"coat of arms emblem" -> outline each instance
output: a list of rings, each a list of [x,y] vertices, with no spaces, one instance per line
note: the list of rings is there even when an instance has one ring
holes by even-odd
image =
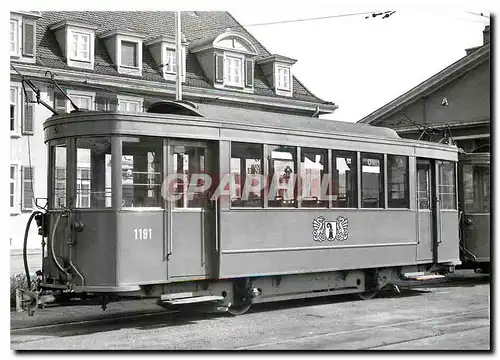
[[[341,216],[337,217],[336,221],[326,221],[324,217],[321,216],[313,220],[313,240],[316,241],[322,242],[326,240],[331,241],[337,240],[338,241],[343,241],[347,240],[348,236],[348,223],[347,219]]]

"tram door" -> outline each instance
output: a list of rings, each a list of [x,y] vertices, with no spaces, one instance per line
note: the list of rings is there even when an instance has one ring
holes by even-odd
[[[455,163],[451,162],[419,158],[417,161],[417,193],[418,223],[418,235],[417,258],[419,262],[431,262],[435,263],[457,259],[457,254],[453,253],[455,249],[454,242],[458,238],[457,227],[456,195],[455,188],[456,183],[455,172]]]
[[[215,244],[215,204],[210,200],[211,192],[208,188],[213,176],[216,172],[214,146],[207,142],[187,140],[177,140],[169,139],[167,144],[168,158],[168,179],[169,187],[165,205],[167,218],[165,222],[167,241],[167,276],[170,281],[194,279],[211,278]]]

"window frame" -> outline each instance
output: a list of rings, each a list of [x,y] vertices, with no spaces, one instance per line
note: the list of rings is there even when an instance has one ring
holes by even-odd
[[[17,17],[15,18],[11,17],[10,19],[9,40],[9,46],[13,45],[12,44],[10,37],[12,34],[12,30],[15,30],[14,31],[14,49],[9,48],[9,52],[11,57],[19,57],[21,56],[20,35],[20,29],[22,20],[21,19],[23,18]],[[12,29],[12,28],[13,23],[14,24],[14,28]]]
[[[123,110],[122,111],[121,107],[123,104],[128,105],[133,104],[137,105],[138,111],[136,112],[143,112],[143,103],[144,99],[139,97],[134,97],[119,95],[117,95],[117,102],[118,100],[117,109],[118,111],[131,112],[133,111],[127,109]]]
[[[87,110],[94,110],[95,108],[95,100],[96,94],[93,92],[89,92],[74,90],[67,90],[67,94],[76,105],[80,108],[82,108],[81,107],[78,101],[75,100],[78,98],[89,98],[90,100],[90,109],[84,109]],[[71,113],[74,109],[69,101],[66,101],[67,113]]]
[[[276,87],[278,90],[289,91],[291,90],[291,70],[289,66],[277,65],[276,66],[276,74],[277,72],[276,81]],[[288,80],[288,86],[285,85],[285,80]]]
[[[388,201],[387,202],[387,209],[410,209],[410,205],[409,176],[409,155],[401,155],[387,154],[387,159],[386,163],[387,171],[387,179],[386,183],[387,189],[385,190],[387,194]],[[404,183],[396,183],[392,181],[392,175],[390,164],[391,164],[390,159],[392,158],[400,157],[404,158],[406,171],[404,177]],[[391,206],[391,200],[397,200],[392,198],[392,192],[393,194],[392,186],[395,184],[403,184],[404,186],[403,193],[404,191],[404,196],[403,200],[405,201],[405,206]],[[401,193],[401,190],[397,191]]]
[[[19,190],[21,187],[20,171],[21,167],[21,161],[11,161],[9,169],[10,173],[9,174],[10,179],[9,182],[9,203],[10,215],[17,215],[21,213],[21,206]],[[12,168],[14,168],[14,178],[11,177]],[[13,184],[13,194],[10,190],[10,184]],[[13,206],[10,205],[11,196],[13,199]]]
[[[264,149],[265,153],[265,165],[267,168],[268,185],[264,195],[267,206],[267,208],[284,208],[288,209],[293,208],[298,208],[299,197],[297,192],[299,167],[299,146],[293,145],[288,145],[273,143],[267,143]],[[283,161],[294,161],[294,168],[292,173],[294,177],[294,180],[292,193],[292,197],[286,200],[282,197],[283,202],[281,205],[271,206],[272,201],[278,201],[279,196],[277,196],[279,189],[277,188],[278,184],[274,184],[275,173],[275,169],[271,153],[280,147],[289,148],[293,150],[291,160],[281,159]],[[270,190],[275,189],[275,199],[270,201]],[[286,167],[284,171],[286,172]]]
[[[11,106],[14,105],[14,131],[10,126],[10,133],[11,137],[21,137],[21,121],[20,121],[22,113],[21,108],[22,99],[21,92],[21,84],[17,83],[10,83],[10,88],[9,92],[10,102]],[[12,102],[12,90],[16,91],[15,92],[15,103]]]
[[[244,73],[245,71],[244,66],[245,60],[245,56],[239,54],[229,53],[224,53],[224,71],[223,69],[224,77],[224,86],[240,88],[244,88],[245,81],[244,80]],[[239,60],[239,71],[240,69],[239,78],[239,82],[232,81],[233,72],[231,72],[232,67],[229,67],[228,59],[235,60]],[[238,67],[234,67],[235,70]]]
[[[330,156],[331,150],[326,148],[313,147],[307,146],[300,146],[300,158],[297,165],[298,166],[297,173],[298,175],[296,187],[297,187],[298,199],[297,198],[299,208],[330,208],[332,205],[328,194],[326,198],[322,198],[323,194],[323,181],[326,175],[331,181],[331,172],[332,170],[330,162]],[[316,203],[320,206],[312,206],[311,199],[305,199],[304,194],[304,188],[305,180],[302,176],[303,171],[305,178],[306,174],[302,164],[305,162],[305,157],[304,153],[315,153],[317,156],[320,152],[324,157],[323,162],[319,164],[323,165],[323,170],[319,171],[320,196],[316,199]],[[304,205],[304,200],[308,202]]]
[[[69,37],[68,42],[68,56],[71,61],[90,63],[92,62],[92,53],[93,47],[91,43],[93,37],[90,32],[74,29],[70,29],[68,37]],[[80,48],[79,50],[80,40],[83,36],[88,38],[87,46],[88,44],[87,53],[87,58],[80,55]],[[77,53],[76,56],[73,54],[74,36],[77,35],[76,50]]]
[[[257,206],[233,205],[233,201],[238,199],[233,199],[232,196],[233,190],[235,194],[237,192],[236,185],[240,186],[240,195],[242,195],[245,188],[246,177],[248,176],[248,168],[242,169],[240,168],[240,180],[242,171],[245,171],[245,180],[242,185],[242,181],[241,180],[238,185],[235,178],[233,182],[233,175],[231,163],[232,159],[233,151],[233,144],[237,145],[241,145],[241,144],[259,147],[260,153],[260,169],[259,174],[263,180],[264,174],[265,161],[264,150],[264,144],[258,143],[254,143],[243,141],[231,141],[229,148],[230,148],[229,155],[229,165],[231,180],[229,185],[230,187],[229,205],[231,209],[260,209],[264,208],[264,202],[265,193],[263,187],[260,191],[260,204]],[[249,200],[243,200],[240,196],[240,201],[244,204],[243,202]],[[244,158],[245,160],[250,158]]]
[[[176,74],[176,65],[177,67],[176,60],[176,49],[172,47],[167,45],[166,47],[165,45],[165,63],[164,61],[165,67],[165,72],[169,74]],[[171,63],[170,61],[171,57],[169,55],[168,57],[170,51],[173,55],[172,59],[176,63]]]
[[[331,180],[334,181],[336,180],[334,176],[335,175],[333,171],[337,169],[337,165],[336,161],[337,157],[345,158],[349,157],[353,160],[354,164],[353,165],[355,170],[354,177],[352,180],[352,184],[354,188],[352,196],[352,206],[348,206],[344,207],[334,206],[334,201],[332,198],[332,203],[331,207],[335,209],[355,209],[360,208],[358,204],[358,194],[360,189],[358,189],[361,180],[359,171],[361,168],[358,163],[358,153],[360,152],[349,150],[342,150],[332,149],[331,158]],[[347,192],[347,183],[346,185],[346,194]],[[331,194],[333,195],[333,190]]]
[[[385,200],[387,191],[385,184],[386,183],[385,174],[386,162],[384,161],[385,153],[378,153],[364,152],[360,152],[360,162],[359,166],[360,172],[361,197],[360,202],[360,209],[387,209]],[[379,160],[379,175],[381,178],[378,183],[379,186],[378,191],[378,200],[379,206],[375,207],[367,207],[363,206],[363,188],[364,190],[363,181],[363,159],[365,158]],[[383,187],[380,190],[380,184]]]
[[[128,39],[120,39],[120,47],[119,45],[120,53],[120,67],[128,69],[132,69],[137,70],[139,69],[139,50],[140,52],[139,46],[139,42],[135,41],[132,40],[127,38]],[[123,49],[124,43],[129,44],[133,44],[134,46],[135,65],[128,65],[123,63]]]

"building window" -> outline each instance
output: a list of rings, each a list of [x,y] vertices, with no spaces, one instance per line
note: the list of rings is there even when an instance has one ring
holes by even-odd
[[[387,175],[388,177],[387,182],[389,199],[388,200],[388,208],[409,208],[409,196],[408,173],[408,157],[404,156],[387,155]]]
[[[277,74],[278,72],[277,81],[277,88],[282,90],[286,90],[289,91],[290,89],[290,68],[287,67],[277,66]]]
[[[10,212],[13,213],[19,213],[19,205],[17,197],[18,179],[18,170],[19,166],[16,164],[11,164],[10,167],[10,196],[9,200],[10,204]]]
[[[13,56],[18,56],[19,54],[19,38],[18,33],[19,25],[18,20],[11,19],[10,22],[10,36],[9,40],[10,44],[10,55]]]
[[[77,91],[68,91],[67,94],[75,104],[80,110],[94,110],[94,101],[95,95],[92,93],[85,93]],[[66,102],[67,110],[68,114],[69,113],[74,110],[73,107],[69,101]]]
[[[357,154],[354,152],[343,152],[333,151],[332,156],[332,180],[333,184],[332,189],[332,199],[333,197],[332,206],[334,208],[353,208],[357,207]]]
[[[439,198],[441,201],[441,209],[456,209],[456,193],[455,189],[456,185],[455,170],[455,163],[446,161],[438,161],[438,180]]]
[[[22,168],[22,210],[33,210],[34,206],[34,167],[24,166]]]
[[[23,51],[23,56],[33,57],[35,53],[35,46],[36,40],[35,35],[35,25],[34,21],[23,20],[23,24],[22,39],[23,43],[22,47]]]
[[[134,67],[138,67],[137,52],[138,43],[126,41],[121,41],[121,66]]]
[[[323,149],[305,148],[301,148],[301,179],[302,185],[301,187],[302,207],[328,207],[329,201],[322,195],[326,195],[326,191],[323,191],[323,187],[329,184],[322,181],[325,179],[325,174],[328,174],[328,151]]]
[[[176,53],[175,49],[166,48],[166,58],[165,71],[169,73],[176,73]]]
[[[130,112],[141,112],[142,110],[143,103],[142,99],[124,98],[118,96],[118,109],[119,111]]]
[[[11,85],[10,90],[10,127],[11,135],[18,135],[19,131],[18,120],[18,93],[19,89],[16,87],[12,87]]]
[[[384,208],[384,183],[383,174],[384,170],[383,161],[383,156],[379,154],[361,154],[362,170],[361,184],[362,188],[362,197],[361,208]]]
[[[226,56],[225,61],[225,67],[224,71],[225,77],[225,85],[243,87],[242,64],[242,59],[238,57]]]
[[[71,59],[81,61],[90,62],[90,34],[77,32],[71,32],[71,44],[70,49]]]
[[[262,163],[262,145],[243,143],[237,143],[233,142],[231,145],[231,174],[232,178],[231,201],[231,206],[236,207],[263,207],[263,182],[264,180],[262,176],[263,172]]]
[[[296,183],[296,170],[297,150],[295,147],[281,146],[276,146],[270,145],[268,147],[269,169],[269,174],[271,185],[269,189],[268,202],[268,207],[294,207],[296,202],[295,181]]]

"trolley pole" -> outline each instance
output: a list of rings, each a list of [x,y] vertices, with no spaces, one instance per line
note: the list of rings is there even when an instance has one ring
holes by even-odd
[[[176,33],[176,101],[182,100],[182,64],[181,31],[181,11],[176,11],[175,31]]]

